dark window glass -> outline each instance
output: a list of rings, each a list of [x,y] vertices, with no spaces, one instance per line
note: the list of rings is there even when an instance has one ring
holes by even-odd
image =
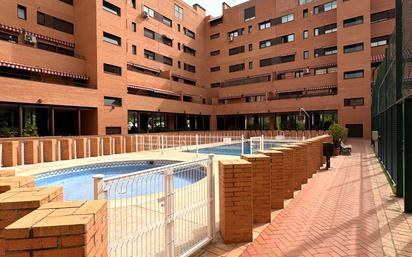
[[[216,72],[220,71],[220,66],[215,66],[217,67],[213,67],[209,70],[212,72]]]
[[[255,19],[256,15],[255,17],[256,12],[255,11],[255,7],[251,7],[244,10],[244,19],[245,21],[249,21]]]
[[[45,25],[46,23],[46,15],[44,13],[38,12],[37,13],[37,23],[41,25]]]
[[[344,20],[344,27],[348,27],[357,25],[362,24],[363,24],[363,16],[359,16],[357,17],[356,17]]]
[[[69,34],[73,34],[74,32],[74,25],[71,23],[55,17],[45,14],[41,12],[37,12],[37,22],[39,25],[43,25]]]
[[[385,21],[390,19],[394,19],[396,14],[395,11],[395,9],[390,9],[392,10],[389,10],[377,13],[371,14],[371,23],[373,23]]]
[[[73,5],[73,0],[59,0],[70,5]]]
[[[362,43],[359,43],[355,44],[344,46],[344,53],[350,53],[354,52],[363,51],[364,49],[364,44]]]
[[[216,50],[214,51],[213,51],[209,54],[212,56],[216,56],[220,54],[220,50]]]
[[[132,54],[135,55],[137,54],[137,49],[136,45],[132,45]]]
[[[104,67],[104,72],[112,74],[121,76],[122,75],[122,71],[121,67],[109,64],[106,64],[105,62]]]
[[[364,98],[352,98],[348,99],[344,99],[344,106],[363,106],[364,104]]]
[[[238,54],[245,52],[245,48],[244,46],[240,46],[238,47],[237,47],[229,49],[229,54],[230,56]]]
[[[18,41],[18,36],[11,34],[10,34],[3,32],[0,31],[0,40],[1,40],[17,43]]]
[[[350,79],[363,78],[364,76],[364,70],[355,70],[357,71],[352,71],[344,72],[344,79]]]
[[[184,45],[183,48],[183,50],[184,52],[194,56],[196,56],[196,50]]]
[[[155,32],[146,28],[144,28],[144,36],[152,39],[155,39]]]
[[[173,65],[173,59],[168,57],[163,56],[163,63],[171,66]]]
[[[195,33],[192,31],[186,28],[184,28],[184,34],[189,37],[193,39],[195,39]]]
[[[222,17],[215,19],[209,22],[210,26],[213,27],[223,23],[223,15]]]
[[[245,69],[245,65],[243,62],[242,64],[238,64],[229,66],[229,72],[233,72],[242,71]]]
[[[196,73],[196,67],[192,65],[185,63],[184,64],[184,70],[194,73]]]
[[[216,39],[220,37],[220,33],[218,33],[210,35],[210,40]]]
[[[120,46],[121,46],[121,38],[112,34],[105,32],[103,32],[103,39],[105,42]]]
[[[117,6],[105,0],[103,0],[103,9],[109,12],[118,16],[121,16],[121,8],[120,8]]]
[[[21,5],[17,5],[17,17],[24,20],[27,20],[27,11],[26,7]]]
[[[107,106],[121,107],[122,105],[122,99],[120,98],[110,97],[106,97],[105,95],[104,100],[104,105]]]
[[[155,53],[151,51],[145,49],[144,52],[144,57],[151,60],[155,60]]]
[[[120,135],[121,133],[121,127],[106,127],[106,135]]]

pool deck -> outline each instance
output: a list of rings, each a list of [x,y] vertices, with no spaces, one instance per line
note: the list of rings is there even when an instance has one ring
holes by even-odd
[[[273,213],[271,224],[259,226],[255,226],[255,241],[249,244],[224,245],[219,240],[202,251],[197,256],[207,257],[222,256],[348,256],[412,256],[412,214],[403,213],[403,200],[394,196],[380,165],[367,141],[361,140],[351,140],[349,143],[354,147],[352,156],[339,156],[332,159],[332,170],[318,172],[301,191],[295,193],[295,198],[288,202],[284,210]]]
[[[195,255],[204,257],[225,256],[229,257],[234,256],[412,256],[412,214],[403,213],[403,200],[394,196],[380,165],[367,141],[361,140],[352,140],[348,142],[354,147],[352,156],[340,156],[332,158],[332,170],[318,172],[301,191],[295,192],[295,199],[287,201],[285,209],[272,212],[272,222],[268,224],[256,225],[254,229],[254,242],[245,244],[225,245],[218,239]],[[164,152],[156,151],[124,154],[22,166],[16,167],[17,175],[33,175],[51,170],[96,163],[132,160],[148,160],[165,159],[186,161],[201,158],[205,158],[209,155],[181,152],[171,149]],[[215,155],[214,166],[215,181],[217,184],[218,170],[217,166],[218,160],[238,158],[234,156]],[[216,194],[216,217],[219,221],[218,197]]]

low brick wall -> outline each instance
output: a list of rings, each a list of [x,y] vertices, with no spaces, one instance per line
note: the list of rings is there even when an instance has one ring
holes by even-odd
[[[46,204],[15,222],[4,229],[3,234],[5,242],[5,246],[6,256],[23,256],[44,257],[53,256],[84,257],[107,256],[108,239],[107,232],[107,201],[81,201],[79,202],[72,202],[52,203]]]
[[[71,139],[61,139],[60,142],[60,148],[61,160],[71,160],[73,157],[73,140]]]
[[[88,139],[84,138],[77,138],[76,140],[75,138],[76,146],[76,158],[84,158],[88,157]]]
[[[19,143],[16,141],[8,141],[1,144],[3,145],[2,154],[3,166],[8,167],[17,166],[19,158],[18,159],[19,147]]]
[[[302,160],[304,153],[304,149],[300,146],[296,144],[287,144],[281,146],[293,149],[293,160],[291,164],[293,167],[294,190],[300,190],[305,180],[304,177],[305,177],[304,170],[304,163]]]
[[[56,161],[56,142],[58,142],[54,139],[50,139],[46,140],[43,140],[43,148],[44,156],[43,154],[44,162],[52,162]]]
[[[251,163],[252,165],[252,197],[253,219],[253,223],[266,223],[270,222],[271,218],[271,214],[270,189],[271,189],[270,182],[270,157],[262,154],[252,154],[250,155],[242,155],[241,158]]]
[[[22,188],[27,188],[34,187],[35,185],[35,178],[32,176],[23,176],[17,177],[11,176],[13,177],[1,177],[0,180],[0,194],[8,191],[13,189]]]
[[[0,169],[0,178],[3,177],[8,177],[15,176],[15,170],[13,169]]]
[[[284,179],[285,179],[283,163],[283,152],[279,151],[271,150],[266,150],[262,151],[258,151],[258,153],[263,154],[270,157],[270,203],[272,209],[284,209],[284,202],[286,193],[285,192],[285,186]]]
[[[285,147],[273,147],[275,148],[271,148],[271,150],[279,151],[283,153],[283,159],[282,163],[283,163],[284,184],[285,188],[284,193],[285,193],[284,197],[285,199],[289,199],[294,197],[294,177],[295,177],[293,173],[294,172],[293,159],[293,149]]]
[[[94,138],[90,138],[90,153],[91,157],[95,157],[100,156],[101,150],[101,139],[97,137],[92,137]]]
[[[38,163],[39,157],[39,151],[38,153],[39,147],[39,141],[37,140],[30,140],[24,142],[24,163],[27,164],[34,164]]]
[[[34,211],[38,208],[47,203],[52,202],[56,202],[63,201],[63,187],[47,187],[45,188],[21,188],[8,191],[4,193],[0,194],[0,257],[5,257],[5,241],[3,237],[3,231],[5,227],[6,227]]]
[[[114,140],[110,137],[105,137],[101,140],[103,140],[103,154],[106,155],[111,155],[112,153],[112,145],[113,147],[112,140]]]
[[[249,242],[253,240],[253,221],[252,198],[252,164],[245,160],[225,160],[219,161],[219,182],[220,232],[223,239],[224,243],[228,244],[232,243]]]

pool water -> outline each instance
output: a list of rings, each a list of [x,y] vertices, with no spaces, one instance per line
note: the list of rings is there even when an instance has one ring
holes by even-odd
[[[199,153],[204,154],[228,155],[239,156],[242,154],[242,147],[241,143],[233,143],[235,144],[230,144],[211,147],[201,148],[199,149]],[[244,154],[254,154],[261,149],[259,149],[259,144],[254,142],[252,147],[252,151],[251,153],[250,143],[249,141],[245,141],[244,146]],[[265,141],[264,144],[264,149],[267,150],[274,147],[278,147],[278,146],[291,142],[269,141]],[[185,152],[197,153],[196,152],[196,150],[189,150]]]
[[[68,201],[85,200],[89,200],[93,199],[93,175],[102,174],[105,178],[109,178],[164,166],[177,163],[177,161],[128,161],[126,162],[116,162],[96,164],[76,167],[48,172],[36,176],[36,186],[62,186],[64,189],[64,199]],[[140,183],[134,183],[135,187],[130,187],[127,191],[121,186],[117,186],[108,190],[116,190],[109,193],[115,198],[119,198],[136,196],[153,193],[162,192],[164,183],[163,180],[163,175],[157,174],[145,175],[138,178]],[[190,170],[179,173],[173,177],[174,187],[179,188],[191,184],[204,177],[205,173],[197,166],[196,176],[193,176],[193,171],[189,174]]]

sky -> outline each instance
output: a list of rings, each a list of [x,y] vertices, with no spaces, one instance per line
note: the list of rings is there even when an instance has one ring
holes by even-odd
[[[222,14],[222,2],[226,2],[229,6],[233,6],[248,1],[246,0],[227,0],[223,1],[217,0],[183,0],[190,5],[196,4],[197,3],[201,6],[207,10],[207,14],[209,15],[209,14],[213,16],[218,16]]]

